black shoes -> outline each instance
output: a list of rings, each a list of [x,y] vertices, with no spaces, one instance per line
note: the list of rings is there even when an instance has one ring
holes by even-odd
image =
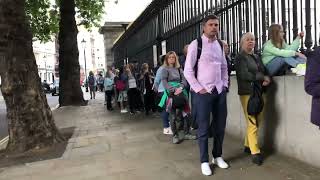
[[[252,154],[252,162],[257,165],[259,166],[262,165],[263,161],[263,157],[261,153],[257,153],[259,154]],[[244,153],[251,154],[251,151],[249,147],[245,146],[244,149]]]
[[[252,162],[257,165],[259,166],[262,165],[263,161],[263,158],[261,154],[259,153],[257,154],[253,154],[252,157]]]
[[[179,144],[180,142],[180,140],[178,134],[174,134],[176,135],[173,135],[172,139],[172,143],[175,144]]]
[[[244,149],[244,153],[251,154],[251,151],[249,147],[245,146]]]

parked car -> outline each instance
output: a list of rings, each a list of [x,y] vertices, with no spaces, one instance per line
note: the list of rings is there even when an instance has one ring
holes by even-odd
[[[51,90],[52,96],[57,95],[59,95],[59,79],[55,79],[55,80],[53,84],[52,83],[50,88]]]
[[[42,83],[42,88],[45,93],[50,93],[51,91],[50,86],[45,79]]]

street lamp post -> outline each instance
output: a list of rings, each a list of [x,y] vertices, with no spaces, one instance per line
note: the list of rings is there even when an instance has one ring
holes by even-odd
[[[88,92],[88,81],[87,77],[86,62],[86,56],[85,51],[86,41],[83,39],[81,42],[83,48],[84,54],[84,62],[85,68],[84,66],[85,76],[85,82],[86,92]]]
[[[48,73],[47,71],[46,60],[46,53],[43,57],[45,65],[45,74],[44,78],[47,82]]]

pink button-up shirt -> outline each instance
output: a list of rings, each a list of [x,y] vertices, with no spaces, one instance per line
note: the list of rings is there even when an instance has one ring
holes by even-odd
[[[203,89],[210,93],[215,87],[220,95],[224,87],[228,87],[228,71],[227,62],[225,56],[225,54],[218,41],[216,40],[213,41],[209,39],[204,35],[202,35],[202,52],[199,60],[198,61],[198,65],[197,78],[195,78],[195,73],[194,68],[197,58],[197,40],[195,40],[189,45],[185,65],[184,71],[184,75],[193,90],[197,93]]]

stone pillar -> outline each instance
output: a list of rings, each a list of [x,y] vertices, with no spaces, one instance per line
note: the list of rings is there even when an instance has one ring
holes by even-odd
[[[114,55],[112,51],[112,47],[113,47],[115,41],[124,33],[125,29],[124,27],[130,23],[128,22],[105,22],[105,25],[100,28],[99,32],[102,34],[103,34],[104,39],[105,57],[106,64],[106,68],[107,70],[107,66],[112,66],[114,62]]]

